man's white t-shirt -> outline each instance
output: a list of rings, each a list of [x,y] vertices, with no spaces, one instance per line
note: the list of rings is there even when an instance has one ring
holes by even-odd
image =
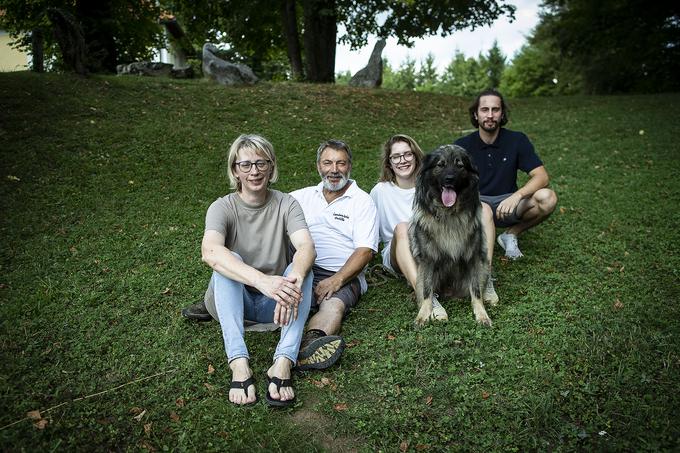
[[[350,180],[351,185],[344,194],[328,204],[323,194],[323,183],[291,192],[302,208],[311,235],[314,241],[317,254],[315,265],[327,270],[337,272],[346,262],[355,250],[360,247],[365,247],[377,252],[379,239],[377,213],[372,199],[366,192],[359,188],[355,180]],[[363,271],[359,276],[362,294],[368,289]]]

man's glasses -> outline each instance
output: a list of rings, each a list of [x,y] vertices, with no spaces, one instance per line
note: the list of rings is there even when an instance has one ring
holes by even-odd
[[[251,171],[253,165],[255,165],[259,171],[264,171],[268,170],[271,164],[271,160],[259,160],[255,161],[245,161],[235,162],[235,164],[242,172],[247,173]]]
[[[389,158],[392,164],[397,164],[401,161],[402,157],[405,162],[409,162],[413,160],[415,154],[411,151],[396,155],[391,155]]]

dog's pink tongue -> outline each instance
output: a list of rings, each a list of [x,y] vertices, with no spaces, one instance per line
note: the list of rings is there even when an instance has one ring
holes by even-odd
[[[445,187],[442,191],[442,202],[446,207],[450,207],[454,205],[456,201],[457,195],[455,191],[451,189]]]

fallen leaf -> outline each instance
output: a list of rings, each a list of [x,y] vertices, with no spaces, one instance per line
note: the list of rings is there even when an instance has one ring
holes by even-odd
[[[142,412],[135,416],[133,418],[139,422],[140,422],[146,413],[146,410],[143,410]]]
[[[224,431],[221,431],[217,432],[217,434],[218,436],[224,438],[224,439],[228,439],[229,437],[229,433]]]
[[[214,385],[213,387],[212,385],[208,383],[204,383],[204,386],[210,391],[211,391],[214,389]]]
[[[348,409],[348,405],[345,403],[338,403],[334,405],[334,410],[339,411],[345,411]]]
[[[567,210],[566,209],[565,207],[560,207],[559,211],[561,215],[562,214],[565,214]]]
[[[418,451],[426,450],[430,448],[428,445],[421,444],[417,444],[415,448]]]
[[[483,391],[482,394],[482,398],[486,400],[487,399],[490,397],[490,393],[486,391]]]
[[[398,396],[401,394],[401,389],[399,385],[397,384],[394,385],[395,395]]]
[[[358,339],[354,339],[347,343],[346,344],[346,348],[351,348],[356,346],[360,344],[360,342]]]
[[[152,429],[152,422],[148,423],[143,425],[145,426],[143,426],[145,434],[150,434]]]
[[[41,419],[35,422],[34,423],[34,427],[40,430],[44,430],[48,423],[49,422],[45,419]]]
[[[27,412],[26,416],[31,419],[34,420],[39,420],[42,418],[41,414],[39,410],[35,410]]]
[[[178,422],[180,419],[180,418],[176,412],[172,411],[171,411],[169,415],[170,419],[174,422]]]
[[[396,339],[396,336],[392,335],[393,334],[388,334],[386,338],[391,341]]]
[[[186,404],[184,399],[180,397],[176,399],[176,405],[181,408],[185,406],[185,404]]]
[[[427,406],[431,405],[433,398],[430,394],[428,397],[427,395],[425,402]]]
[[[171,295],[172,293],[171,294],[171,289],[168,287],[166,287],[162,292],[161,294],[164,295]]]
[[[613,306],[615,310],[621,310],[624,306],[622,302],[617,298],[614,303]]]
[[[408,441],[405,440],[400,443],[399,449],[401,452],[405,452],[408,450],[409,446],[409,445]]]
[[[136,415],[137,415],[144,411],[142,408],[136,407],[132,407],[129,411],[129,413]]]
[[[215,371],[215,369],[212,364],[209,364],[207,370],[208,374],[213,374]]]

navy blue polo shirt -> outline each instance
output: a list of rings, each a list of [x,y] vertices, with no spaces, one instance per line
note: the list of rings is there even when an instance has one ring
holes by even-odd
[[[501,195],[517,191],[517,169],[528,173],[543,164],[535,152],[534,148],[525,133],[500,128],[498,136],[492,144],[487,144],[482,141],[478,131],[456,140],[455,144],[465,148],[471,156],[473,162],[479,170],[480,178],[479,184],[480,194],[490,196]]]

